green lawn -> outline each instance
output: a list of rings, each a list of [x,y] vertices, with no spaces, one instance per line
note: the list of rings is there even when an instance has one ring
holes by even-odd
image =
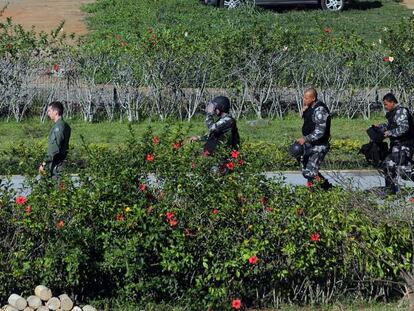
[[[292,116],[282,120],[264,120],[254,125],[250,125],[248,121],[244,120],[239,120],[238,124],[242,138],[249,141],[262,141],[276,144],[283,138],[294,139],[300,136],[302,121],[298,116]],[[125,142],[128,137],[128,124],[115,122],[87,123],[77,120],[69,120],[72,130],[72,137],[71,142],[75,144],[79,144],[81,140],[81,135],[85,137],[86,141],[90,143],[103,143],[113,145]],[[4,150],[20,141],[26,141],[34,142],[47,139],[48,131],[51,126],[51,122],[41,123],[36,119],[20,122],[22,123],[10,122],[0,122],[0,134],[2,138],[0,142],[0,150]],[[371,120],[354,119],[354,120],[335,118],[332,124],[332,133],[333,139],[351,139],[363,142],[368,140],[364,130],[372,124],[383,122],[386,120],[378,116]],[[155,133],[159,133],[165,124],[160,122],[145,122],[132,125],[138,137],[151,125]],[[189,135],[196,135],[205,133],[205,123],[201,120],[190,122],[181,122],[185,127],[190,126]]]
[[[167,27],[171,29],[181,29],[191,33],[200,32],[225,32],[227,27],[252,23],[257,23],[266,26],[274,24],[278,24],[284,28],[291,30],[295,30],[304,37],[321,32],[328,27],[332,29],[334,34],[343,33],[355,33],[374,43],[382,37],[382,33],[385,27],[389,28],[398,24],[404,16],[409,16],[413,13],[403,5],[392,0],[384,0],[352,1],[347,10],[339,13],[325,12],[315,7],[275,7],[253,10],[233,10],[219,9],[203,5],[197,0],[155,0],[150,2],[146,1],[124,0],[99,0],[94,4],[85,5],[85,10],[90,13],[88,20],[90,29],[94,31],[90,39],[97,42],[113,40],[114,35],[121,34],[130,41],[134,41],[151,27]]]

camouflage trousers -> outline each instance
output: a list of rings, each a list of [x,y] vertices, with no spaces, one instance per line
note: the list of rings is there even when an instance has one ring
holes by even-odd
[[[328,152],[330,148],[329,144],[323,145],[312,146],[309,144],[305,144],[305,154],[302,159],[302,175],[309,181],[313,181],[317,176],[322,177],[319,172],[319,170],[321,163]]]
[[[395,188],[397,176],[400,176],[401,178],[406,180],[411,179],[412,173],[411,160],[413,153],[413,147],[405,145],[395,145],[391,147],[391,151],[383,162],[380,172],[384,175],[386,187],[391,188]]]

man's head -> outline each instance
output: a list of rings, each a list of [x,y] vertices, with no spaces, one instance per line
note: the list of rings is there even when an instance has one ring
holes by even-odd
[[[317,100],[318,99],[318,95],[316,89],[314,88],[309,88],[305,90],[303,99],[304,103],[305,106],[309,107],[313,105]]]
[[[49,103],[47,113],[50,119],[56,122],[59,118],[60,119],[63,114],[64,110],[64,108],[61,102],[57,101],[56,101]]]
[[[395,109],[396,106],[398,102],[395,96],[391,93],[386,93],[388,94],[384,95],[383,100],[384,108],[389,112]]]
[[[223,113],[229,113],[230,109],[230,101],[228,97],[224,96],[216,96],[212,101],[215,105],[215,111],[217,115],[221,115]]]

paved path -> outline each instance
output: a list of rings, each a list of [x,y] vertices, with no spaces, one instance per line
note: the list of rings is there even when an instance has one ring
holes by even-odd
[[[322,174],[330,180],[333,184],[347,189],[360,190],[365,190],[384,186],[384,180],[377,171],[369,170],[358,171],[350,170],[342,171],[321,171]],[[306,180],[304,179],[299,171],[290,171],[288,172],[266,172],[265,175],[269,178],[273,178],[281,180],[288,184],[295,186],[302,185],[306,185]],[[28,194],[31,190],[24,187],[24,176],[14,175],[12,178],[13,188],[22,194]],[[414,183],[400,180],[399,184],[405,187],[413,187]]]

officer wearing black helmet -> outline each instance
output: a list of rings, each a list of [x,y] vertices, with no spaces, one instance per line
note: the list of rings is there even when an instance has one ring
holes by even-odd
[[[408,180],[411,176],[411,159],[413,154],[414,138],[414,128],[412,115],[408,109],[399,104],[396,98],[392,93],[388,93],[383,98],[384,109],[387,111],[386,116],[388,123],[377,125],[377,127],[383,131],[385,138],[390,138],[390,146],[389,153],[383,163],[382,169],[385,179],[386,191],[389,193],[394,194],[398,191],[396,183],[397,171],[399,171],[401,177]]]
[[[302,163],[302,174],[308,181],[308,186],[318,182],[323,189],[329,189],[333,186],[328,181],[319,171],[320,165],[330,148],[329,143],[330,137],[331,117],[329,109],[325,104],[318,100],[318,95],[316,89],[310,88],[304,92],[304,102],[303,117],[304,121],[302,129],[303,137],[299,138],[293,146],[291,152],[302,153],[301,159]]]
[[[209,132],[203,136],[193,136],[190,140],[195,141],[200,140],[205,141],[204,152],[207,156],[213,154],[217,148],[219,144],[224,144],[228,147],[236,151],[239,147],[240,139],[235,119],[230,114],[230,100],[224,96],[217,96],[207,106],[206,113],[207,113],[205,121]],[[214,116],[218,117],[218,121],[215,121]]]

